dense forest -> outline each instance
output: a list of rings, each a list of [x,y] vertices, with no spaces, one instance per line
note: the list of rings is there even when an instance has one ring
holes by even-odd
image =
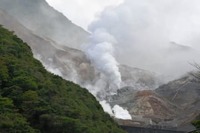
[[[67,81],[56,75],[47,72],[40,62],[32,57],[33,55],[29,46],[11,32],[0,26],[0,132],[3,133],[70,133],[123,133],[123,132],[108,114],[104,113],[102,108],[95,98],[85,89],[71,82]]]

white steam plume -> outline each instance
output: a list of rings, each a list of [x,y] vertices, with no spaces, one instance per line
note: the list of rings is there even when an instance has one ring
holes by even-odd
[[[119,105],[115,105],[112,110],[113,110],[115,117],[119,119],[132,120],[132,118],[128,111],[120,106]]]
[[[105,112],[106,112],[112,116],[116,117],[115,118],[127,120],[132,120],[132,118],[128,111],[128,110],[125,109],[118,105],[116,105],[112,108],[109,103],[108,103],[104,100],[105,101],[101,101],[100,103],[102,106]]]
[[[164,74],[173,75],[177,78],[179,76],[192,69],[192,66],[187,62],[194,62],[192,61],[200,62],[200,38],[199,40],[200,32],[200,7],[199,9],[200,1],[198,0],[130,0],[125,0],[122,4],[117,7],[109,7],[104,10],[96,21],[92,23],[89,27],[89,31],[94,32],[97,28],[103,28],[116,39],[117,43],[114,47],[116,51],[116,57],[119,63],[141,68],[146,69]]]
[[[103,29],[96,29],[92,34],[90,37],[90,43],[85,50],[85,52],[87,56],[91,61],[94,66],[101,72],[106,75],[107,79],[111,85],[113,85],[118,88],[120,87],[121,79],[121,75],[119,71],[118,64],[114,57],[114,51],[113,44],[117,42],[116,41],[114,37],[108,33]]]
[[[100,103],[103,108],[104,112],[108,113],[110,116],[114,116],[112,109],[109,103],[108,103],[104,100],[105,101],[101,101]]]

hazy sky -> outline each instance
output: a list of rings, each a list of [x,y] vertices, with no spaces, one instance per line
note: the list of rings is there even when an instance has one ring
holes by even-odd
[[[200,63],[200,21],[200,0],[47,0],[52,6],[63,13],[76,24],[88,30],[92,34],[99,30],[111,36],[116,39],[116,43],[112,45],[114,50],[114,56],[119,63],[152,71],[171,76],[176,76],[175,78],[193,69],[189,62],[195,62]],[[99,16],[97,18],[95,21],[95,16]]]
[[[50,5],[56,9],[61,12],[65,15],[74,23],[84,28],[85,29],[87,29],[87,27],[95,18],[95,16],[99,14],[105,7],[110,6],[114,6],[119,4],[124,1],[122,0],[46,0]]]

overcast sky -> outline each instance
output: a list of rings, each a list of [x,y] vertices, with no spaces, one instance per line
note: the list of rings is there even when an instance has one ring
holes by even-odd
[[[114,6],[119,4],[124,1],[122,0],[46,0],[50,5],[56,9],[64,14],[69,19],[74,23],[84,28],[85,29],[87,29],[87,27],[95,18],[95,16],[99,14],[105,7],[110,6]]]

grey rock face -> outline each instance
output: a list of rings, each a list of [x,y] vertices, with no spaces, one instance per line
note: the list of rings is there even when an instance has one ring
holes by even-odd
[[[160,86],[159,88],[155,90],[159,95],[165,98],[174,104],[178,106],[182,110],[177,117],[180,123],[185,124],[185,123],[189,123],[197,117],[200,113],[200,81],[194,77],[193,77],[189,75],[182,78],[168,83],[168,84]]]
[[[200,115],[200,80],[188,75],[184,77],[170,82],[157,88],[156,90],[144,90],[140,91],[132,89],[130,87],[126,87],[122,89],[115,95],[111,97],[110,104],[113,105],[118,104],[123,107],[127,109],[132,116],[133,120],[132,122],[128,122],[129,124],[132,123],[140,126],[155,125],[171,127],[178,128],[187,127],[190,125],[191,121],[195,119],[196,117]]]
[[[81,28],[75,25],[62,14],[55,10],[51,7],[48,4],[45,0],[25,0],[27,1],[21,0],[1,0],[0,3],[0,9],[5,11],[10,15],[13,17],[24,26],[36,34],[43,38],[50,38],[50,39],[55,41],[56,43],[57,44],[66,46],[79,49],[81,44],[86,42],[87,38],[89,34]]]
[[[142,90],[141,89],[145,90],[154,89],[158,87],[161,83],[155,73],[145,70],[137,68],[130,67],[125,65],[120,65],[119,67],[120,71],[122,74],[122,81],[124,82],[126,86],[131,86],[135,88],[133,89],[138,89]]]

